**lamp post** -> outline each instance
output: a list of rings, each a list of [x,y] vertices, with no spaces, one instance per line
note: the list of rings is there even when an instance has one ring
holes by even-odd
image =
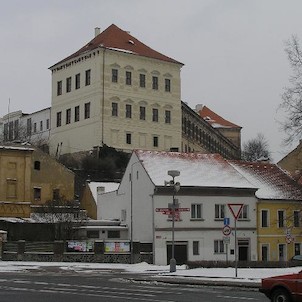
[[[170,263],[170,272],[175,272],[176,270],[175,248],[175,213],[176,203],[175,194],[179,191],[180,187],[180,183],[178,182],[175,183],[175,177],[179,176],[180,175],[180,171],[176,170],[169,170],[168,173],[168,175],[172,177],[172,181],[168,182],[170,186],[173,186],[173,192],[172,199],[173,197],[172,210],[172,247]]]
[[[140,161],[137,161],[132,164],[131,163],[130,181],[130,229],[131,227],[130,234],[130,261],[132,265],[134,262],[133,243],[133,182],[134,178],[133,173],[133,169],[134,165],[135,165],[142,162],[142,160],[138,160]]]

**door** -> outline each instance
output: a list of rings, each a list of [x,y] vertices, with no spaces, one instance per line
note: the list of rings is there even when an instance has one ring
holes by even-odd
[[[239,239],[238,242],[238,260],[241,261],[249,261],[249,257],[250,243],[249,239]]]
[[[178,242],[174,244],[174,253],[177,265],[181,265],[186,263],[188,259],[187,250],[187,243],[182,242]],[[167,243],[167,265],[168,263],[169,265],[172,254],[172,245],[171,243]]]

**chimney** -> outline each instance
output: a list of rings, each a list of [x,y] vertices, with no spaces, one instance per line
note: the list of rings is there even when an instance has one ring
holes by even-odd
[[[202,104],[197,104],[195,108],[195,111],[198,112],[201,110],[203,110],[201,109],[205,106]]]
[[[97,27],[95,29],[95,37],[99,35],[100,33],[100,29],[101,28]]]

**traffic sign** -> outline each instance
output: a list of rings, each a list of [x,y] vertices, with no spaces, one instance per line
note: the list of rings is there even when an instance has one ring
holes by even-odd
[[[230,226],[229,225],[225,225],[222,230],[223,235],[228,236],[230,235],[232,230]]]
[[[244,204],[228,204],[228,206],[232,214],[235,219],[236,221],[239,216],[242,210]]]
[[[223,239],[224,244],[230,244],[230,237],[228,236],[224,236]]]
[[[230,218],[224,218],[224,225],[230,225]]]

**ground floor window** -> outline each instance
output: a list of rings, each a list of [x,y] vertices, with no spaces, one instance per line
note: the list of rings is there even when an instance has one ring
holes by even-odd
[[[214,240],[214,253],[222,253],[226,252],[224,250],[224,244],[223,240]]]

